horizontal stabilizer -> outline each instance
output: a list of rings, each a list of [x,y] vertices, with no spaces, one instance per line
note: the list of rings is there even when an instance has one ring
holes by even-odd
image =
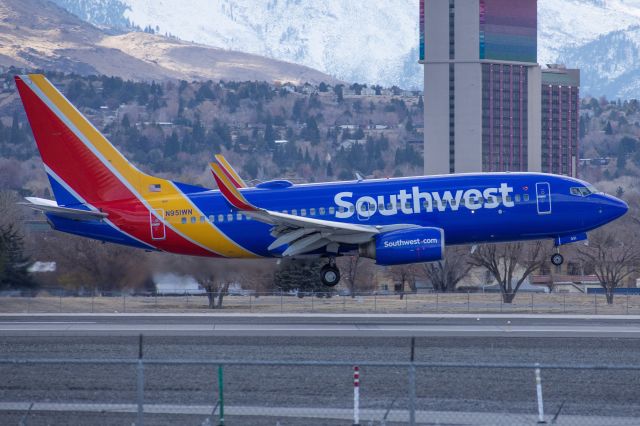
[[[34,197],[26,197],[27,202],[22,202],[17,204],[28,206],[33,209],[52,214],[61,217],[69,219],[82,221],[97,220],[101,220],[109,216],[106,213],[98,211],[83,210],[59,206],[55,201],[51,200]]]

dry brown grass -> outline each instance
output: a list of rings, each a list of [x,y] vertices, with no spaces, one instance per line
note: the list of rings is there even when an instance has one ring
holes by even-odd
[[[348,297],[336,296],[330,298],[282,296],[228,296],[224,298],[223,312],[238,313],[372,313],[524,313],[577,314],[640,314],[640,296],[616,296],[613,305],[607,305],[604,295],[558,294],[530,294],[524,293],[517,296],[513,304],[503,304],[499,294],[410,294],[401,299],[398,295]],[[207,298],[203,296],[144,297],[140,296],[105,297],[50,297],[0,297],[0,313],[163,313],[186,313],[209,312]]]

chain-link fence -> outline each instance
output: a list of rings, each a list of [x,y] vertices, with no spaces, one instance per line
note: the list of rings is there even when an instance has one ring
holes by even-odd
[[[637,398],[640,373],[640,366],[556,365],[522,364],[518,365],[405,362],[282,362],[144,359],[135,359],[8,359],[0,360],[0,423],[25,425],[54,424],[75,425],[98,424],[156,425],[175,424],[210,425],[482,425],[531,425],[543,423],[562,425],[640,425],[640,403]]]
[[[608,304],[604,294],[573,294],[519,293],[512,303],[503,303],[500,293],[406,293],[402,295],[392,294],[360,294],[352,296],[329,293],[306,293],[302,294],[278,293],[258,294],[253,293],[244,295],[226,295],[222,301],[222,308],[226,311],[252,313],[461,313],[535,313],[558,314],[640,314],[640,295],[616,295],[612,304]],[[62,292],[32,297],[0,297],[0,313],[112,313],[177,312],[210,312],[210,299],[206,293],[174,295],[130,295],[104,293],[94,296],[69,296]]]

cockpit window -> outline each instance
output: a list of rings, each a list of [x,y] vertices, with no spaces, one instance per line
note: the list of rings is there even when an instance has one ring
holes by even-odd
[[[594,194],[598,192],[595,187],[594,187],[590,185],[589,186],[581,187],[571,187],[569,192],[573,195],[584,197]]]

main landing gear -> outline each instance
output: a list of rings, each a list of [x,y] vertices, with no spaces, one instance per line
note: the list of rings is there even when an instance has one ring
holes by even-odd
[[[335,266],[335,258],[331,257],[327,265],[323,266],[320,271],[320,276],[322,283],[326,286],[331,287],[335,287],[340,281],[340,273],[339,269]]]

